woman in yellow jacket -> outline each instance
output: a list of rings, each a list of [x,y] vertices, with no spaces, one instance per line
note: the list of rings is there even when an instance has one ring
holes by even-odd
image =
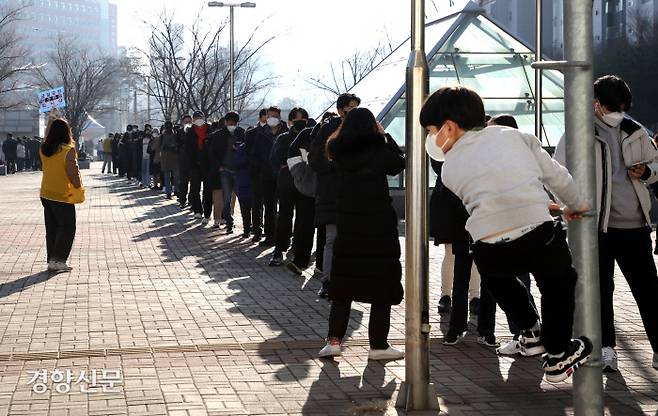
[[[74,204],[84,201],[84,191],[77,162],[77,154],[69,125],[65,120],[56,118],[51,112],[48,131],[45,140],[40,149],[40,156],[43,168],[43,173],[40,194],[42,204],[44,208],[48,270],[54,272],[63,272],[72,270],[66,263],[70,254],[76,231],[76,214]]]

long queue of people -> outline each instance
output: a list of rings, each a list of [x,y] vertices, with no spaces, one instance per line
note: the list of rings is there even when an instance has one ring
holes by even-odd
[[[617,371],[613,295],[614,261],[619,264],[638,306],[654,354],[653,367],[658,368],[658,312],[652,299],[658,291],[658,277],[652,253],[649,185],[658,182],[658,152],[645,130],[624,114],[631,106],[631,91],[622,79],[611,75],[596,80],[594,111],[596,115],[597,200],[589,207],[564,164],[564,140],[558,146],[553,159],[535,136],[519,131],[512,116],[487,117],[482,100],[475,91],[462,87],[443,87],[427,98],[418,121],[428,130],[426,148],[438,177],[430,203],[430,233],[436,244],[446,244],[439,313],[450,313],[449,329],[442,342],[455,346],[465,337],[468,309],[478,316],[478,342],[502,354],[543,355],[542,365],[547,381],[562,382],[590,357],[594,345],[585,335],[572,338],[576,274],[562,221],[576,221],[595,212],[598,216],[604,369]],[[404,154],[367,108],[361,108],[358,96],[343,93],[336,102],[337,113],[326,113],[317,124],[303,108],[293,108],[284,122],[278,106],[261,110],[258,124],[245,130],[238,126],[241,117],[233,111],[211,124],[200,110],[183,117],[178,125],[168,122],[159,128],[129,126],[124,134],[114,134],[103,142],[104,168],[143,186],[163,191],[167,197],[177,196],[180,209],[189,210],[199,222],[225,228],[227,235],[234,232],[233,207],[237,196],[242,216],[242,237],[274,250],[268,264],[273,267],[285,265],[297,275],[310,266],[314,237],[316,241],[316,267],[324,278],[319,295],[331,300],[326,344],[318,354],[324,358],[341,356],[353,301],[371,304],[368,359],[389,360],[404,358],[404,352],[388,344],[391,308],[403,300],[397,214],[392,205],[387,176],[400,174],[405,168]],[[506,313],[513,340],[500,347],[494,332],[496,304]],[[537,310],[530,290],[531,274],[541,294],[541,315]],[[469,303],[469,282],[473,288]]]
[[[0,147],[1,152],[0,159],[0,165],[6,165],[6,174],[14,174],[23,171],[37,171],[41,169],[41,161],[39,155],[39,149],[43,140],[36,136],[30,138],[25,136],[21,137],[16,137],[12,134],[8,133],[6,138]]]

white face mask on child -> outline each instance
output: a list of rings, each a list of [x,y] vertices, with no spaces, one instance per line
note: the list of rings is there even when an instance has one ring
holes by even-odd
[[[441,162],[445,161],[445,153],[443,148],[450,139],[446,139],[442,145],[437,145],[437,141],[444,126],[435,134],[428,134],[426,137],[425,149],[430,158],[437,161]]]

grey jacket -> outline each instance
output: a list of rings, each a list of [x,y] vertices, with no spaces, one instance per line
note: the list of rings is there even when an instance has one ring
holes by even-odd
[[[651,204],[651,198],[647,186],[658,181],[658,152],[645,129],[633,120],[625,118],[620,125],[622,137],[622,156],[627,167],[639,162],[653,161],[647,165],[648,171],[641,179],[631,178],[634,189],[636,193],[646,220],[647,224],[651,224],[650,214]],[[596,178],[596,206],[599,211],[599,227],[601,231],[607,232],[610,213],[612,182],[612,163],[608,143],[596,133],[594,150],[595,154]],[[554,159],[566,167],[565,141],[563,136],[555,150]]]

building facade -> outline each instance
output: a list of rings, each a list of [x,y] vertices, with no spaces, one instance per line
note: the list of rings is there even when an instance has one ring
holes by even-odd
[[[7,7],[11,8],[18,5],[24,5],[20,20],[14,24],[14,29],[20,37],[24,45],[30,50],[35,64],[44,62],[49,52],[53,50],[57,38],[61,35],[74,38],[91,49],[106,55],[117,56],[117,5],[105,0],[0,0],[0,9]],[[0,111],[0,136],[4,137],[8,133],[29,136],[39,135],[39,115],[33,106]],[[35,105],[37,100],[36,90],[34,96]]]
[[[607,40],[625,36],[631,39],[636,35],[636,29],[638,25],[638,19],[644,19],[654,26],[658,20],[658,0],[594,0],[592,12],[593,18],[593,38],[595,47],[600,47],[606,44]],[[480,5],[484,8],[488,15],[512,33],[528,42],[534,43],[535,2],[530,0],[479,0]],[[549,55],[560,55],[564,48],[563,23],[563,0],[542,0],[544,46]]]

